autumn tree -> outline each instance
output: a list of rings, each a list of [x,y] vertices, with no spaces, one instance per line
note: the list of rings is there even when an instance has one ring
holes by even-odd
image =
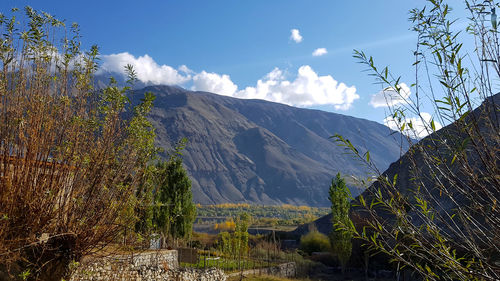
[[[138,106],[133,107],[127,98],[130,88],[121,88],[113,83],[101,91],[93,88],[93,74],[97,70],[99,53],[95,45],[88,52],[81,51],[78,25],[72,24],[68,30],[63,22],[46,13],[40,13],[26,6],[24,17],[14,8],[12,18],[0,14],[0,274],[5,278],[16,278],[20,276],[30,279],[59,280],[69,274],[68,265],[116,240],[125,225],[131,224],[135,199],[134,194],[147,162],[154,156],[154,130],[146,116],[151,108],[154,97],[149,92]],[[135,75],[132,69],[127,68],[132,79]],[[27,21],[27,26],[18,24]]]

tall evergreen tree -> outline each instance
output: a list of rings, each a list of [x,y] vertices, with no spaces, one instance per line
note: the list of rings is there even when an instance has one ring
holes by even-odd
[[[167,162],[158,162],[155,180],[156,189],[155,196],[155,207],[153,220],[155,225],[164,237],[181,238],[189,237],[192,231],[192,227],[196,214],[196,209],[192,199],[191,184],[186,171],[182,165],[182,160],[179,155],[175,155]]]
[[[331,245],[333,253],[337,255],[342,268],[342,272],[345,273],[345,267],[351,255],[352,247],[352,234],[342,228],[349,227],[352,225],[349,215],[350,203],[351,195],[350,191],[346,185],[345,181],[341,176],[339,172],[332,181],[329,191],[329,199],[332,204],[331,208],[333,217],[332,215],[333,228],[330,236]]]

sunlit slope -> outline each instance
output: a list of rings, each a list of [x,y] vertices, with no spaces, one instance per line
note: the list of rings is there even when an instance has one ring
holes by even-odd
[[[137,92],[152,91],[157,97],[151,118],[157,130],[157,142],[162,148],[169,149],[172,143],[185,136],[189,141],[184,153],[184,163],[192,179],[194,200],[198,203],[211,204],[228,202],[237,203],[275,204],[288,203],[297,205],[328,206],[327,191],[332,177],[338,172],[348,175],[366,175],[366,170],[329,137],[335,134],[340,134],[348,138],[358,147],[370,149],[371,157],[383,169],[400,157],[399,136],[382,125],[371,121],[323,111],[297,108],[260,100],[243,100],[209,93],[188,91],[177,87],[161,86],[151,86]],[[360,190],[352,190],[356,194]]]

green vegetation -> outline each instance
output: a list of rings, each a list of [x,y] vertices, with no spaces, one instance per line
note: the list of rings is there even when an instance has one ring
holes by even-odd
[[[156,169],[154,165],[148,165],[143,173],[142,177],[140,177],[138,186],[135,193],[136,200],[139,202],[135,207],[134,211],[135,219],[134,223],[135,223],[133,230],[141,241],[144,237],[142,236],[148,236],[153,230],[154,197],[153,192],[154,186],[153,181],[155,174]]]
[[[393,75],[387,67],[376,66],[374,59],[357,50],[354,55],[385,88],[385,92],[391,93],[404,102],[388,105],[391,124],[408,137],[407,141],[412,145],[412,137],[421,136],[423,131],[431,135],[412,146],[399,162],[401,168],[392,167],[383,174],[375,167],[368,152],[362,153],[347,139],[337,135],[337,140],[370,168],[377,177],[377,181],[357,202],[361,227],[353,230],[354,237],[362,240],[374,252],[383,253],[388,256],[397,268],[407,267],[424,280],[500,280],[500,210],[497,206],[500,192],[500,170],[498,149],[500,145],[499,124],[498,81],[500,77],[500,52],[495,10],[500,6],[492,1],[465,1],[469,25],[463,28],[456,24],[451,7],[443,0],[429,0],[426,7],[412,10],[410,16],[417,39],[415,53],[415,80],[411,87],[415,95],[411,96],[401,88],[401,77]],[[470,49],[462,40],[466,35],[475,45]],[[438,121],[442,124],[453,124],[439,130]]]
[[[186,238],[191,236],[192,227],[196,214],[196,209],[192,199],[191,184],[186,171],[182,165],[182,160],[180,157],[180,151],[184,145],[185,139],[172,155],[168,162],[157,162],[153,183],[154,185],[154,198],[153,221],[154,228],[158,230],[165,237],[170,236],[175,239],[180,238]]]
[[[485,112],[474,111],[474,100],[491,100],[500,78],[500,52],[495,10],[500,6],[490,1],[465,1],[471,23],[465,30],[475,40],[474,56],[467,54],[450,18],[451,8],[442,0],[430,0],[428,8],[411,10],[411,16],[416,34],[414,100],[402,90],[400,77],[394,77],[387,67],[378,68],[371,57],[356,51],[355,56],[385,88],[406,103],[389,105],[389,118],[410,144],[425,129],[431,136],[412,146],[399,163],[403,167],[392,174],[382,174],[374,165],[369,153],[356,149],[348,139],[337,135],[337,140],[368,166],[377,177],[376,183],[359,199],[353,212],[364,210],[362,217],[358,212],[356,229],[349,216],[350,193],[339,173],[330,186],[331,209],[289,205],[265,206],[230,204],[198,206],[200,223],[212,223],[217,220],[216,229],[224,231],[213,244],[214,253],[205,250],[196,266],[224,266],[230,270],[268,266],[290,258],[305,263],[300,254],[281,252],[274,236],[251,242],[248,231],[250,224],[273,227],[306,223],[332,211],[334,228],[329,238],[314,229],[300,239],[300,249],[306,253],[332,251],[339,259],[344,269],[352,251],[351,237],[361,239],[373,252],[385,254],[400,268],[404,266],[428,280],[500,280],[500,210],[497,206],[500,192],[498,103],[481,107]],[[25,11],[27,26],[20,26],[15,9],[12,19],[0,15],[0,113],[0,273],[26,280],[58,280],[68,277],[70,265],[76,264],[89,252],[135,239],[141,242],[153,232],[160,232],[164,239],[190,239],[196,209],[192,201],[191,183],[183,166],[180,151],[186,142],[180,143],[167,161],[156,161],[155,132],[147,117],[154,100],[153,93],[147,93],[135,107],[129,99],[131,87],[119,87],[114,79],[101,91],[92,86],[99,53],[95,45],[87,53],[80,49],[78,27],[75,23],[67,30],[63,22],[27,7]],[[427,95],[435,116],[429,120],[420,99]],[[125,66],[131,85],[137,76],[131,66]],[[454,124],[438,132],[436,122]],[[492,17],[491,24],[483,19],[485,14]],[[418,79],[425,76],[427,85]]]
[[[322,208],[303,206],[295,206],[286,204],[278,206],[268,206],[244,204],[228,204],[210,205],[197,205],[198,223],[207,223],[209,224],[222,223],[217,220],[235,217],[242,213],[248,213],[253,219],[253,225],[274,227],[272,226],[292,226],[310,222],[329,213],[329,208]]]
[[[221,268],[228,273],[237,271],[250,269],[261,268],[278,265],[280,263],[273,261],[273,262],[260,259],[251,258],[247,256],[243,256],[242,258],[236,258],[229,256],[224,253],[216,252],[212,252],[208,255],[208,251],[202,251],[196,264],[181,264],[181,266],[186,266],[196,268],[207,268],[212,267]]]
[[[132,86],[137,76],[131,65],[124,66],[129,86],[120,87],[112,77],[108,86],[99,90],[94,88],[94,74],[98,67],[99,52],[96,45],[86,52],[80,49],[78,24],[73,24],[68,31],[63,23],[46,13],[40,13],[26,6],[24,19],[15,8],[11,19],[0,14],[0,97],[0,258],[0,279],[7,275],[16,276],[24,280],[60,280],[71,274],[70,265],[76,264],[87,254],[98,251],[105,255],[109,249],[116,248],[120,251],[124,249],[144,246],[144,237],[148,237],[152,231],[160,231],[164,236],[176,238],[190,237],[196,210],[192,201],[191,184],[183,167],[180,152],[186,141],[179,144],[167,162],[157,161],[156,157],[159,150],[154,146],[155,132],[147,117],[153,105],[154,95],[148,91],[140,102],[131,102]],[[19,24],[27,21],[26,27]]]
[[[247,233],[247,229],[251,219],[249,215],[243,213],[234,220],[235,227],[233,231],[223,232],[215,235],[195,233],[196,243],[196,248],[205,250],[198,250],[199,257],[196,263],[192,264],[182,264],[182,266],[201,268],[215,267],[220,268],[227,272],[268,267],[291,261],[297,263],[297,271],[299,275],[303,276],[316,262],[306,259],[295,250],[289,252],[281,250],[279,243],[274,236],[252,236]],[[323,239],[328,244],[328,238],[323,235]]]
[[[222,248],[215,245],[209,250],[198,250],[199,257],[195,264],[182,263],[181,266],[200,268],[216,267],[220,268],[229,273],[241,270],[263,268],[278,265],[285,262],[295,262],[297,266],[297,273],[300,277],[306,275],[306,271],[318,263],[305,258],[296,251],[287,252],[280,249],[277,243],[267,242],[265,238],[261,238],[252,237],[252,246],[248,248],[248,252],[241,256],[237,255],[235,256],[223,250]],[[217,245],[221,245],[222,241],[220,235]]]
[[[222,252],[230,256],[231,258],[241,260],[241,257],[247,256],[249,248],[248,245],[249,234],[248,233],[248,228],[251,219],[249,215],[243,212],[237,219],[235,224],[235,228],[233,232],[224,232],[220,233],[221,244],[221,248]]]
[[[181,238],[189,239],[191,237],[193,224],[196,214],[196,208],[192,200],[191,183],[188,177],[187,173],[182,164],[181,151],[185,147],[187,140],[183,138],[170,153],[168,161],[158,161],[154,164],[148,165],[140,181],[140,183],[136,191],[136,200],[142,204],[136,206],[135,211],[136,218],[135,231],[141,241],[144,236],[147,237],[155,233],[160,233],[163,239],[164,245],[170,237],[175,240]]]
[[[55,280],[67,277],[69,264],[73,261],[79,261],[83,255],[94,249],[119,240],[125,229],[134,224],[134,210],[139,203],[134,194],[149,161],[155,156],[154,129],[146,117],[152,106],[154,96],[148,92],[137,106],[132,105],[128,97],[131,87],[118,87],[113,79],[107,87],[99,91],[93,88],[93,74],[97,70],[99,53],[96,45],[86,52],[80,49],[78,24],[74,24],[67,29],[64,23],[46,13],[40,13],[26,6],[24,18],[15,8],[11,18],[0,15],[0,107],[0,165],[1,169],[0,194],[0,274],[7,270],[13,275],[29,280]],[[132,68],[128,66],[129,82],[134,80],[135,74]]]
[[[349,189],[348,189],[344,180],[339,172],[332,181],[329,191],[329,199],[332,204],[331,208],[333,228],[329,236],[330,239],[332,252],[338,257],[342,268],[342,272],[345,272],[346,265],[351,255],[352,249],[352,235],[349,230],[344,228],[351,228],[352,222],[349,216],[351,194]]]
[[[315,229],[313,229],[308,233],[300,238],[300,249],[310,255],[314,252],[323,252],[330,251],[331,247],[329,237],[319,232]]]

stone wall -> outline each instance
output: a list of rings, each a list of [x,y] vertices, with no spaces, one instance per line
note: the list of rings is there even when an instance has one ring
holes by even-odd
[[[166,251],[156,251],[127,256],[115,256],[84,261],[81,264],[75,271],[70,280],[71,281],[132,280],[138,281],[153,280],[204,281],[226,281],[226,276],[222,270],[216,269],[199,270],[197,269],[180,269],[178,265],[178,258],[177,251],[174,250]]]

